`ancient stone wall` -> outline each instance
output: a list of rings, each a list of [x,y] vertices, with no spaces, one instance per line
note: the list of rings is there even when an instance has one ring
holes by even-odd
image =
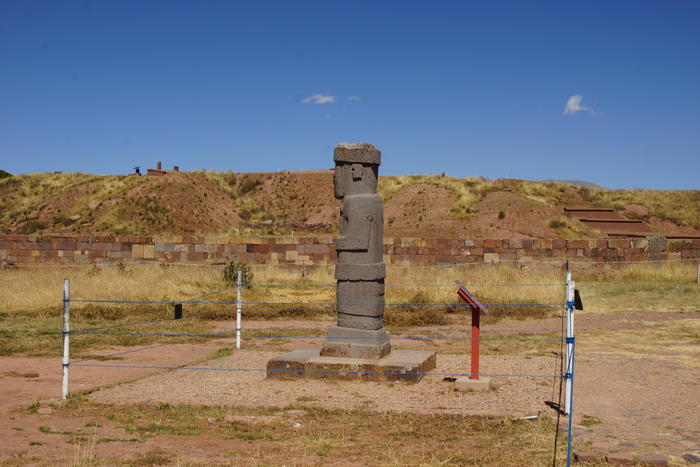
[[[216,264],[235,257],[253,264],[298,265],[335,264],[336,259],[334,237],[206,237],[173,235],[153,236],[66,236],[0,235],[0,264],[55,263],[71,264],[145,262]],[[460,263],[481,263],[551,261],[566,260],[600,262],[639,261],[665,259],[700,259],[700,239],[686,240],[668,240],[660,247],[655,240],[650,241],[645,238],[584,240],[492,239],[446,239],[384,238],[384,262],[389,265],[434,265]]]

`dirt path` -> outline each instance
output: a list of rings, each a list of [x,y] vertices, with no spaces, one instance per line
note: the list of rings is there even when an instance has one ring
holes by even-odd
[[[420,384],[266,380],[263,370],[269,358],[285,349],[318,344],[318,338],[245,341],[243,350],[221,358],[196,364],[211,371],[160,371],[152,369],[101,367],[72,367],[72,391],[86,391],[135,378],[134,382],[108,387],[90,394],[95,401],[123,405],[138,403],[188,403],[221,406],[273,407],[308,406],[433,414],[507,415],[517,417],[540,413],[555,417],[557,413],[546,404],[557,391],[553,378],[495,377],[496,390],[488,393],[459,393],[440,375],[426,377]],[[661,364],[650,355],[657,347],[650,345],[649,354],[641,353],[634,358],[592,353],[577,353],[574,416],[576,448],[604,452],[660,453],[678,456],[700,451],[700,423],[696,413],[700,396],[700,373],[697,368],[674,364]],[[87,420],[55,420],[51,414],[29,417],[17,411],[40,399],[57,399],[60,394],[60,363],[57,358],[0,358],[0,386],[5,396],[0,399],[0,436],[6,441],[0,449],[0,459],[19,456],[44,456],[41,445],[27,447],[41,424],[60,423],[82,430]],[[102,365],[181,365],[201,360],[220,348],[234,346],[232,340],[227,339],[200,345],[172,345],[121,355],[122,360],[95,361]],[[579,315],[577,322],[578,341],[583,343],[589,334],[604,331],[641,329],[640,322],[670,319],[700,319],[700,314],[679,314],[627,313],[612,315]],[[552,375],[556,369],[555,356],[484,355],[482,373]],[[467,373],[467,356],[458,348],[411,341],[407,347],[438,350],[438,373]],[[485,329],[540,330],[560,330],[560,318],[531,321],[502,321]],[[248,322],[248,328],[323,328],[329,323],[297,321],[276,323]],[[117,442],[99,445],[111,458],[125,448]],[[142,452],[159,445],[150,442],[136,450]],[[197,439],[191,450],[203,449],[204,441]],[[105,432],[119,435],[117,427],[105,427]]]

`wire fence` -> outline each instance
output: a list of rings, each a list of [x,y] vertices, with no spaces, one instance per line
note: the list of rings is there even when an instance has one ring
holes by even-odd
[[[553,266],[564,269],[565,264],[599,266],[612,265],[674,263],[688,263],[700,265],[700,258],[681,258],[671,257],[660,259],[628,260],[610,260],[606,258],[604,261],[562,258],[554,258],[547,260],[501,259],[497,261],[463,262],[417,265],[391,265],[391,269],[414,269],[492,267],[502,264],[507,265],[538,265]],[[95,263],[16,263],[12,262],[0,263],[0,268],[67,268],[65,269],[92,267],[122,267],[125,263],[114,261],[102,261]],[[202,268],[212,268],[223,269],[226,265],[220,262],[203,263],[185,262],[170,262],[157,260],[151,261],[135,261],[128,262],[129,265],[146,267],[163,266]],[[287,263],[274,264],[270,263],[263,263],[259,264],[249,264],[248,268],[271,269],[283,269],[287,268],[300,269],[334,269],[336,264],[328,263],[305,264]]]
[[[269,377],[280,375],[299,376],[300,369],[201,366],[172,364],[102,363],[98,361],[143,351],[159,349],[177,343],[189,342],[193,339],[236,339],[236,348],[241,349],[243,343],[258,339],[293,339],[318,340],[327,338],[326,329],[306,327],[257,327],[253,325],[244,328],[243,319],[249,313],[274,312],[286,307],[303,310],[329,313],[341,306],[346,309],[358,306],[374,305],[388,311],[409,313],[430,310],[453,312],[460,309],[468,309],[464,302],[456,301],[363,301],[349,302],[327,301],[288,301],[244,300],[245,291],[251,288],[271,289],[334,288],[336,284],[284,283],[255,283],[243,285],[239,276],[238,284],[203,293],[183,300],[131,300],[83,298],[70,298],[70,281],[64,283],[64,321],[63,396],[68,397],[69,367],[202,371],[241,373],[263,373]],[[352,376],[359,378],[430,377],[479,379],[484,378],[547,378],[559,383],[560,394],[557,406],[557,432],[555,436],[555,457],[559,426],[559,417],[562,413],[569,416],[567,466],[570,462],[571,425],[574,342],[573,329],[573,284],[567,271],[567,280],[562,282],[498,283],[470,283],[465,287],[521,288],[525,287],[540,288],[544,287],[561,288],[566,299],[558,301],[496,301],[481,303],[494,312],[514,311],[530,313],[539,312],[564,312],[561,317],[566,319],[566,335],[562,329],[482,329],[486,336],[481,336],[479,328],[449,325],[445,327],[388,327],[392,341],[472,343],[472,352],[483,342],[507,342],[558,345],[559,352],[555,352],[555,371],[548,373],[530,373],[524,372],[490,373],[471,370],[437,371],[422,371],[416,368],[399,371],[383,371],[367,367],[335,369],[305,369],[301,372],[324,375],[345,379]],[[108,304],[192,306],[219,307],[215,309],[179,315],[74,329],[70,329],[71,304]],[[167,342],[101,355],[70,360],[70,336],[113,336],[173,339]],[[139,327],[157,325],[167,327],[170,323],[216,316],[236,312],[236,328],[231,331],[199,332],[181,332],[166,330],[138,330]],[[425,283],[409,284],[385,284],[389,288],[456,288],[455,284]],[[216,300],[217,296],[235,290],[237,296],[236,300]],[[377,340],[376,337],[354,336],[343,338],[349,341]],[[562,386],[566,388],[565,406],[562,411]]]

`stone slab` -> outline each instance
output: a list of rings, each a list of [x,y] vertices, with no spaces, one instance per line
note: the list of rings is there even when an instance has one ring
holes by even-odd
[[[328,327],[328,336],[321,349],[321,356],[328,357],[358,358],[365,359],[379,359],[384,357],[390,353],[391,349],[389,338],[389,333],[384,329],[371,330],[350,328],[337,326]]]
[[[606,455],[606,459],[609,464],[618,465],[635,465],[635,456],[630,453],[616,453],[612,454]]]
[[[645,454],[641,455],[637,458],[638,462],[645,466],[657,466],[664,467],[668,466],[668,459],[665,455],[659,454]]]
[[[480,377],[480,379],[471,379],[468,377],[463,376],[459,377],[455,380],[455,389],[459,391],[472,392],[488,392],[491,387],[491,378],[485,377]]]
[[[600,454],[592,452],[574,452],[574,458],[575,462],[580,463],[600,463],[604,462],[604,456]]]
[[[313,347],[284,353],[269,360],[267,366],[267,378],[282,379],[321,379],[379,381],[396,381],[419,382],[426,373],[436,368],[436,353],[428,351],[395,350],[383,358],[375,359],[331,357],[321,356],[319,347]]]

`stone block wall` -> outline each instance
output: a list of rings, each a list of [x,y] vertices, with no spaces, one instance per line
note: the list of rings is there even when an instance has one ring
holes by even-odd
[[[148,236],[92,236],[86,235],[68,236],[0,235],[0,264],[28,264],[37,263],[76,264],[132,262],[221,264],[232,258],[238,258],[252,264],[295,265],[315,265],[334,264],[336,259],[333,237],[207,237],[172,235]],[[674,259],[700,259],[700,239],[686,240],[668,240],[663,248],[650,244],[646,238],[578,240],[552,239],[446,239],[384,238],[384,262],[391,265],[439,265],[443,264],[559,261],[570,260],[596,263]]]

